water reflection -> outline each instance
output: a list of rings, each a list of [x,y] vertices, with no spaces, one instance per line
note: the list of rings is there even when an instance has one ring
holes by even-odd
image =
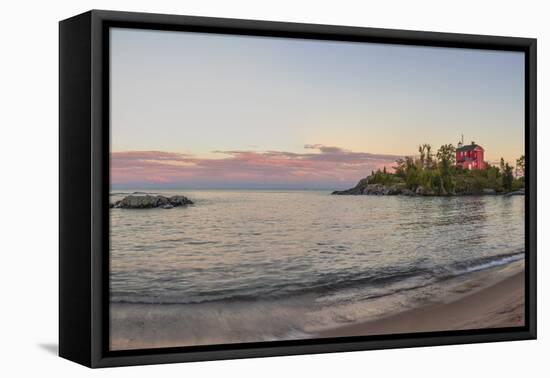
[[[417,280],[421,283],[452,271],[459,264],[470,264],[522,252],[524,248],[524,199],[520,197],[485,196],[481,197],[405,197],[331,196],[324,192],[284,192],[194,191],[180,192],[193,200],[196,205],[188,208],[136,210],[112,209],[111,214],[111,293],[113,302],[148,303],[152,301],[164,303],[185,303],[250,298],[285,297],[307,293],[328,293],[351,287],[374,291],[386,282]]]

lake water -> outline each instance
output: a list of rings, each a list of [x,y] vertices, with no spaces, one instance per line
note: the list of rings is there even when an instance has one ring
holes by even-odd
[[[182,337],[189,337],[189,345],[220,341],[235,342],[306,337],[312,330],[347,323],[394,312],[405,307],[417,289],[501,265],[524,259],[524,196],[422,197],[380,196],[332,196],[326,191],[265,191],[205,190],[201,191],[152,191],[164,195],[184,194],[196,204],[185,208],[133,210],[111,209],[110,281],[112,312],[112,334],[128,335],[133,326],[127,315],[138,307],[151,316],[150,308],[161,312],[150,318],[152,329],[181,316]],[[112,192],[112,202],[135,190]],[[147,318],[141,319],[147,329]],[[161,314],[166,309],[166,320]]]

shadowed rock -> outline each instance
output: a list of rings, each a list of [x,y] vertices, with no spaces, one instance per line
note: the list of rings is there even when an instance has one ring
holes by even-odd
[[[334,195],[397,195],[402,194],[411,195],[415,195],[415,193],[405,188],[404,184],[385,185],[381,184],[368,184],[368,177],[360,180],[356,186],[350,189],[341,191],[335,191],[331,193]]]
[[[525,195],[525,189],[519,189],[519,190],[506,193],[505,196],[512,196],[521,195]]]
[[[368,184],[367,181],[368,177],[360,180],[355,187],[346,190],[340,191],[335,191],[331,193],[334,195],[359,195],[363,194],[364,189],[366,188]]]
[[[193,204],[193,202],[184,196],[178,195],[167,197],[160,195],[130,195],[114,203],[110,204],[110,208],[135,209],[140,209],[159,208],[170,209],[174,207],[179,207]]]

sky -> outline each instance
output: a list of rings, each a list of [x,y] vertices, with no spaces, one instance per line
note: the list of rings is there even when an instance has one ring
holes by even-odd
[[[354,184],[373,170],[384,166],[391,167],[398,157],[415,155],[419,144],[430,143],[435,151],[441,144],[456,144],[463,134],[466,143],[474,141],[485,149],[486,161],[495,162],[502,157],[512,163],[524,152],[524,55],[516,52],[363,43],[112,28],[110,34],[110,80],[111,180],[114,187],[143,188],[290,188],[295,189],[344,188]]]

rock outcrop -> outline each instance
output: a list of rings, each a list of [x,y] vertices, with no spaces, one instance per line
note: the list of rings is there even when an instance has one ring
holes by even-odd
[[[356,186],[350,189],[341,191],[335,191],[331,193],[334,195],[361,195],[367,186],[368,184],[367,179],[368,181],[368,177],[360,180]]]
[[[519,189],[519,190],[506,193],[505,196],[512,196],[521,195],[525,195],[525,189]]]
[[[482,194],[487,195],[495,195],[498,193],[493,189],[487,188],[482,190]]]
[[[167,197],[160,195],[129,195],[120,200],[110,204],[110,208],[135,209],[144,209],[157,208],[172,209],[170,208],[185,206],[193,204],[193,202],[186,197],[181,195],[178,195]]]
[[[347,190],[341,191],[335,191],[331,193],[334,195],[398,195],[402,194],[409,195],[416,195],[412,190],[406,189],[403,184],[388,185],[378,184],[368,184],[368,178],[364,178],[353,188]]]
[[[476,195],[502,195],[506,196],[525,195],[525,190],[521,189],[512,192],[504,193],[497,192],[495,189],[487,188],[473,192],[462,192],[458,193],[454,192],[448,192],[443,189],[441,192],[435,192],[434,190],[419,186],[414,190],[405,187],[405,183],[400,183],[387,185],[381,184],[369,184],[368,181],[369,177],[361,179],[355,187],[345,190],[332,192],[333,195],[393,195],[416,196],[453,196]]]

